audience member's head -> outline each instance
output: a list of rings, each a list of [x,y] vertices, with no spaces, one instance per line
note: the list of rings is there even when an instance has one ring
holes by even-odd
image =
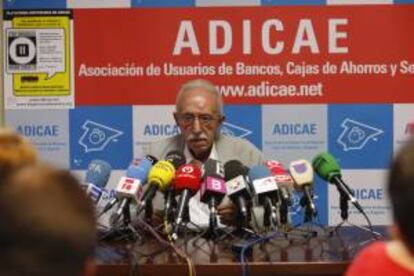
[[[37,154],[35,149],[28,139],[20,135],[12,129],[4,128],[0,128],[0,176],[1,176],[10,171],[29,164],[34,164],[37,160]]]
[[[414,196],[414,139],[411,139],[398,153],[393,162],[391,168],[388,189],[393,210],[394,220],[398,230],[400,237],[412,254],[414,254],[414,222],[413,218]]]
[[[67,171],[44,166],[29,166],[16,170],[1,180],[0,193],[0,275],[34,275],[45,276],[66,275],[70,276],[81,275],[90,275],[94,273],[93,259],[95,243],[95,217],[92,203],[81,188],[76,178]]]

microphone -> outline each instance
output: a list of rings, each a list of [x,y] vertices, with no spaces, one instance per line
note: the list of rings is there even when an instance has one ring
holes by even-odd
[[[203,180],[200,191],[200,199],[202,203],[207,203],[210,210],[210,217],[209,226],[212,233],[215,233],[215,229],[217,229],[217,207],[220,203],[224,197],[226,193],[226,186],[224,180],[224,170],[220,162],[216,160],[212,159],[208,159],[204,164],[204,171]]]
[[[170,185],[165,192],[164,199],[165,197],[165,206],[164,206],[166,217],[167,217],[169,222],[172,222],[174,219],[174,211],[176,207],[177,204],[175,198],[175,193],[173,185]],[[185,156],[184,156],[182,152],[175,150],[168,152],[166,159],[167,161],[171,162],[176,170],[181,166],[183,166],[186,162]],[[149,217],[148,211],[145,217]],[[151,212],[152,214],[152,209]]]
[[[342,196],[351,201],[352,204],[356,207],[358,211],[364,214],[362,207],[359,203],[355,197],[353,191],[349,187],[342,179],[341,170],[339,165],[334,157],[330,153],[326,152],[322,152],[316,156],[313,160],[312,164],[314,169],[318,175],[320,177],[326,181],[335,185]]]
[[[130,217],[129,208],[130,202],[134,199],[137,203],[142,193],[142,186],[146,181],[148,173],[152,165],[153,160],[145,158],[142,161],[134,160],[128,168],[127,167],[126,176],[122,177],[121,178],[115,190],[118,200],[122,200],[113,216],[113,221],[116,222],[124,213],[124,218],[127,223],[131,222],[130,221]]]
[[[312,216],[317,216],[317,211],[315,205],[313,201],[313,170],[311,164],[306,160],[299,160],[293,161],[290,165],[289,170],[294,181],[297,189],[303,191],[305,197],[301,201],[301,205],[305,206],[307,207],[307,211],[305,219],[306,222],[311,220]]]
[[[169,187],[175,175],[176,167],[180,165],[186,161],[183,155],[177,151],[172,151],[167,155],[165,160],[158,161],[149,171],[148,176],[148,184],[149,186],[145,192],[140,203],[138,205],[137,215],[139,215],[146,207],[150,205],[157,191],[165,192]]]
[[[280,190],[281,197],[283,201],[287,203],[289,206],[292,205],[292,200],[293,188],[294,182],[288,170],[285,169],[283,165],[279,162],[275,160],[269,160],[264,162],[264,165],[270,170],[272,175],[273,175]]]
[[[114,197],[108,202],[106,204],[103,208],[99,216],[105,213],[113,207],[120,199],[123,195],[130,196],[133,191],[136,187],[136,184],[127,184],[132,181],[126,179],[137,179],[141,182],[141,186],[146,181],[147,175],[149,171],[152,166],[155,159],[151,156],[147,155],[142,160],[134,159],[131,164],[128,168],[126,172],[126,177],[122,177],[119,182],[115,190],[116,197]],[[123,188],[124,184],[126,186]]]
[[[106,185],[109,179],[111,172],[111,165],[105,161],[101,160],[92,160],[88,166],[88,170],[87,170],[85,179],[85,183],[82,183],[82,187],[90,198],[96,203],[97,203],[101,196],[103,189]]]
[[[279,188],[280,192],[281,200],[280,215],[280,219],[282,224],[287,224],[289,221],[289,208],[292,204],[293,192],[293,187],[294,183],[292,178],[288,171],[284,167],[281,163],[275,160],[269,160],[264,162],[264,164],[271,172]]]
[[[237,221],[239,226],[241,227],[248,222],[250,207],[246,201],[251,201],[251,195],[249,190],[248,177],[248,168],[241,163],[240,161],[236,160],[231,160],[226,162],[224,166],[225,177],[227,193],[230,199],[238,206],[239,214],[242,217]]]
[[[263,206],[265,211],[264,216],[264,225],[269,227],[272,220],[275,225],[280,225],[280,220],[278,206],[280,199],[279,189],[277,184],[269,169],[264,166],[257,165],[251,168],[249,172],[249,176],[252,182],[252,186],[255,193],[257,197],[258,203]]]
[[[199,167],[192,164],[186,164],[179,167],[176,173],[174,184],[175,192],[182,194],[179,201],[178,206],[178,210],[172,237],[175,241],[178,237],[177,234],[180,226],[183,221],[187,221],[188,223],[189,218],[188,207],[189,199],[200,189],[201,181],[201,171]]]

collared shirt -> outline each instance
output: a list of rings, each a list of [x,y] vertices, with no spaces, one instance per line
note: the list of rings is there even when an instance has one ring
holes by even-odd
[[[208,227],[209,223],[209,218],[210,212],[207,204],[200,201],[200,189],[189,201],[189,205],[190,221],[202,228]],[[184,155],[186,159],[186,163],[189,163],[195,159],[186,144],[184,150]],[[218,155],[216,149],[215,143],[213,143],[211,151],[208,159],[218,160]]]

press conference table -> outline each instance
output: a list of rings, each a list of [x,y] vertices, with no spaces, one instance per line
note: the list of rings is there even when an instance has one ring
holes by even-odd
[[[351,261],[358,252],[372,241],[372,235],[355,227],[341,227],[338,232],[326,232],[314,227],[314,235],[310,235],[305,231],[295,231],[287,236],[278,235],[265,243],[253,246],[252,254],[248,259],[247,269],[250,275],[342,275]],[[139,242],[103,242],[98,246],[96,257],[98,264],[97,275],[103,276],[108,275],[189,275],[187,263],[178,258],[171,248],[166,248],[155,239],[151,238],[146,238]],[[232,250],[232,245],[239,240],[228,237],[217,242],[194,237],[190,237],[178,241],[177,245],[190,256],[195,266],[195,270],[198,275],[242,275],[242,267]],[[386,235],[386,227],[382,226],[374,229],[376,231]]]

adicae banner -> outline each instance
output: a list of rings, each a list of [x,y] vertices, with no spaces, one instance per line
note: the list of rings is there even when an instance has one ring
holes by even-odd
[[[173,104],[177,90],[184,81],[197,78],[212,80],[230,104],[311,103],[413,103],[414,95],[410,92],[414,83],[414,36],[409,35],[414,27],[414,5],[363,5],[358,6],[241,7],[129,9],[77,9],[73,11],[75,44],[75,67],[76,105],[90,105]]]

